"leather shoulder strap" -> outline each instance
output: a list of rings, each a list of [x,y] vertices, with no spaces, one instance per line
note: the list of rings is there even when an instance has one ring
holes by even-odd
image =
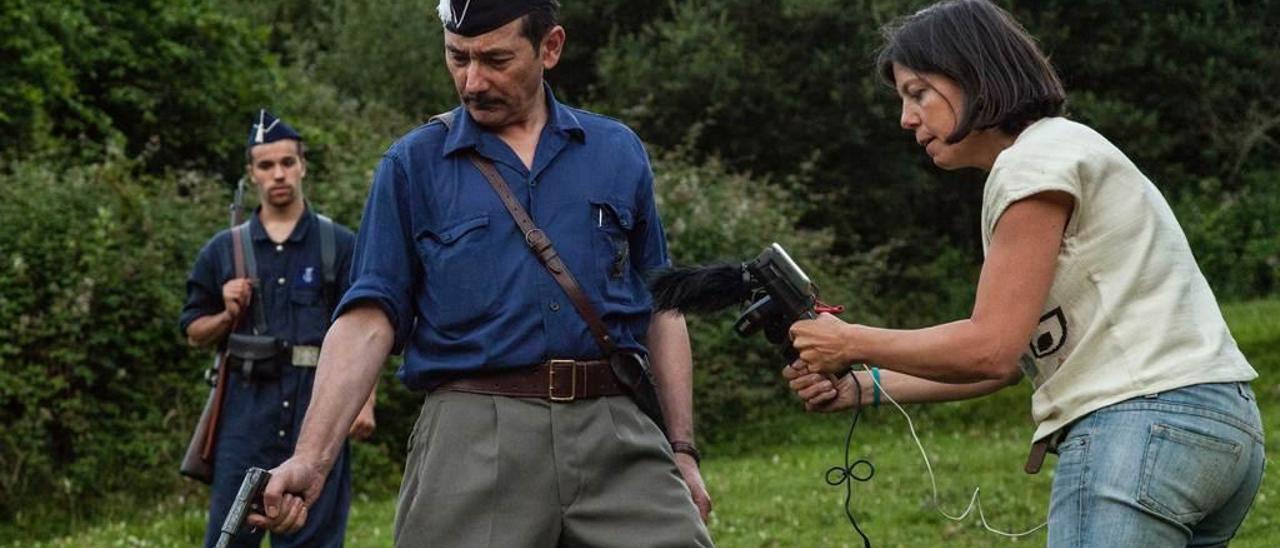
[[[547,269],[569,298],[577,311],[587,323],[598,344],[607,357],[613,355],[617,349],[616,343],[610,336],[599,315],[588,299],[572,274],[556,252],[545,232],[538,228],[510,190],[505,181],[491,161],[472,150],[469,155],[469,159],[484,176],[504,204],[523,234],[527,245],[534,254]]]

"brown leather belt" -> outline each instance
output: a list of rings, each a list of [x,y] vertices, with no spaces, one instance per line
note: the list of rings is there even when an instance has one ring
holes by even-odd
[[[527,398],[540,398],[558,402],[570,402],[576,399],[595,398],[626,394],[616,378],[608,360],[581,361],[567,360],[552,360],[529,367],[490,372],[449,380],[436,389],[491,395]]]

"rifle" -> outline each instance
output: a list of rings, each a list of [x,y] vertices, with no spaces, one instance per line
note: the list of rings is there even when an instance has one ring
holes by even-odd
[[[183,458],[179,470],[182,475],[195,479],[210,485],[213,479],[213,454],[229,368],[222,366],[226,363],[227,351],[225,347],[222,351],[216,353],[210,379],[216,377]],[[243,215],[243,197],[245,185],[245,178],[241,176],[229,208],[230,227],[233,243],[233,259],[236,277],[240,278],[245,276],[243,242],[235,229],[241,222]],[[231,327],[231,332],[235,332],[239,325],[238,317]]]

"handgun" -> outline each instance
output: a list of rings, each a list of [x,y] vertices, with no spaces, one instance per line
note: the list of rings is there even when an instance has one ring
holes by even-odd
[[[270,473],[263,469],[255,467],[250,467],[247,472],[222,526],[220,535],[216,548],[226,548],[233,539],[244,528],[245,522],[250,513],[263,513],[265,507],[262,500],[262,494],[271,477]]]

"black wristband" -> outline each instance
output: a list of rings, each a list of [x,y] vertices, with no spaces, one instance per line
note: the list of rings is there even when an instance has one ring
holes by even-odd
[[[696,447],[692,442],[682,441],[671,441],[670,446],[673,452],[686,454],[690,456],[694,459],[695,463],[700,464],[701,457],[700,453]]]

